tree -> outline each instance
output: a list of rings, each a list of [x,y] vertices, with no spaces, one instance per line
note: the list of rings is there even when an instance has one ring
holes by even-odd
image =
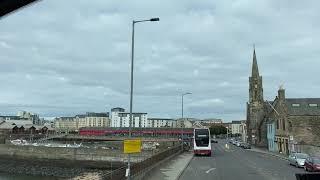
[[[209,128],[210,130],[210,134],[213,135],[227,134],[227,128],[222,125],[213,125]]]

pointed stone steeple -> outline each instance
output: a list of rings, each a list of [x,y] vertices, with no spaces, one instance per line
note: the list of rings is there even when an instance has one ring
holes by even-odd
[[[256,56],[255,47],[253,49],[252,73],[250,77],[249,78],[249,101],[247,105],[247,127],[248,141],[249,143],[253,143],[257,145],[260,145],[265,146],[267,143],[266,131],[263,127],[265,127],[266,126],[262,126],[265,120],[265,104],[263,96],[263,91],[262,76],[259,75],[257,60]],[[252,137],[256,137],[253,140]]]
[[[259,77],[259,73],[257,61],[256,56],[255,49],[254,47],[253,57],[252,72],[252,77]]]
[[[250,78],[249,76],[249,102],[251,103],[255,103],[262,104],[263,102],[263,91],[262,82],[262,78],[259,74],[258,66],[257,61],[255,49],[255,47],[253,52],[253,56],[252,73]]]

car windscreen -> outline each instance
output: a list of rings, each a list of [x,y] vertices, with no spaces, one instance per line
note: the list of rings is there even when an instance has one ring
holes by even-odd
[[[297,159],[307,159],[308,157],[308,155],[306,154],[296,154]]]
[[[320,164],[320,158],[313,158],[313,163],[318,164]]]

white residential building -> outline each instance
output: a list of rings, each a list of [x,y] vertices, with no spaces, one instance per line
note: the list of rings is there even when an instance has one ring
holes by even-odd
[[[241,134],[242,133],[241,128],[241,121],[232,121],[231,126],[231,133],[234,134]]]
[[[118,107],[114,108],[112,108],[111,111],[111,120],[110,127],[121,127],[120,122],[120,120],[119,113],[124,112],[125,112],[125,109]]]
[[[118,107],[111,109],[111,121],[110,126],[113,127],[129,127],[130,113],[126,112],[125,113],[125,109]],[[132,113],[133,118],[132,121],[132,127],[149,127],[149,125],[147,119],[147,113]]]
[[[164,118],[148,118],[147,128],[148,127],[152,127],[156,128],[161,127],[172,127],[172,128],[177,126],[177,120]]]
[[[132,113],[132,118],[133,116],[131,127],[148,127],[147,117],[147,113]],[[122,112],[121,112],[117,115],[119,115],[120,125],[119,127],[129,127],[130,113]]]

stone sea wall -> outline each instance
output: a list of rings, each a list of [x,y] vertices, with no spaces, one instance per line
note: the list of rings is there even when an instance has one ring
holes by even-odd
[[[61,178],[81,177],[82,174],[94,173],[94,174],[98,175],[107,173],[113,169],[120,167],[124,165],[121,152],[110,150],[95,150],[84,148],[55,148],[49,147],[19,146],[0,144],[0,172],[3,172],[15,174],[21,174],[36,175],[49,176]]]

